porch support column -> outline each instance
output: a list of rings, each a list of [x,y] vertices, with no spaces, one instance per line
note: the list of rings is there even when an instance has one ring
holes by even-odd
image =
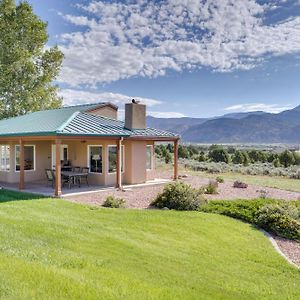
[[[22,139],[20,139],[19,142],[20,151],[19,160],[20,165],[19,180],[19,189],[21,190],[25,189],[25,176],[24,167],[25,163],[24,158],[24,143]]]
[[[60,197],[62,193],[61,190],[61,140],[57,139],[56,138],[55,144],[56,160],[56,164],[55,187],[55,195],[56,197]]]
[[[123,138],[121,138],[117,140],[117,150],[116,173],[116,188],[121,189],[122,189],[122,168],[121,170],[122,164],[122,157],[121,153],[122,149],[122,142]]]
[[[177,139],[175,140],[174,141],[174,175],[173,179],[176,180],[178,179],[178,142],[179,140]]]

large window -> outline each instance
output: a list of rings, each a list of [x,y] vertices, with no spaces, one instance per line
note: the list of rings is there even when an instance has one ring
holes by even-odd
[[[152,170],[153,166],[153,146],[151,145],[147,145],[146,154],[146,169],[148,170]]]
[[[9,171],[10,169],[10,147],[6,145],[0,145],[0,171]]]
[[[30,171],[28,170],[35,170],[35,146],[33,145],[25,145],[24,148],[24,170]],[[15,150],[15,159],[16,171],[20,171],[20,146],[18,145],[16,145]]]
[[[65,164],[67,163],[69,158],[68,153],[68,145],[61,145],[60,154],[60,159],[63,164]],[[56,145],[53,144],[52,147],[52,167],[55,168],[56,164]]]
[[[109,146],[108,147],[108,171],[109,173],[113,173],[116,172],[117,168],[117,146],[115,145],[111,145]],[[124,147],[122,144],[121,149],[121,172],[125,171],[124,170]]]
[[[102,146],[88,146],[88,159],[89,171],[92,173],[102,173]]]

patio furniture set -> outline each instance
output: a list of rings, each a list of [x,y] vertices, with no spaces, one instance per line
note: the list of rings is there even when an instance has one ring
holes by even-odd
[[[67,185],[69,189],[73,186],[77,185],[79,187],[81,186],[82,182],[84,182],[88,185],[89,185],[88,180],[89,167],[79,167],[67,166],[63,166],[61,169],[61,178],[62,186],[63,186]],[[47,180],[47,185],[51,184],[53,188],[55,184],[55,178],[56,174],[55,170],[50,169],[46,169],[45,172],[46,172]]]

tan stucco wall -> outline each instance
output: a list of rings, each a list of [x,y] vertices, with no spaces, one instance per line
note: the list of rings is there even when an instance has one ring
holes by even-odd
[[[107,186],[115,185],[116,179],[116,173],[108,173],[108,145],[116,145],[116,142],[112,140],[101,140],[97,141],[91,141],[93,142],[87,141],[83,142],[77,141],[66,143],[62,142],[69,145],[69,158],[73,166],[88,167],[88,145],[95,145],[102,146],[102,153],[103,157],[102,168],[102,174],[98,174],[92,173],[89,174],[89,182],[92,184],[103,185],[109,185]]]
[[[98,115],[110,118],[117,119],[117,109],[113,109],[115,108],[108,106],[104,106],[106,107],[101,107],[95,110],[88,112],[95,115]]]
[[[123,144],[125,144],[125,183],[130,184],[138,183],[142,183],[147,180],[146,169],[146,149],[147,141],[127,141]]]
[[[91,184],[105,186],[114,186],[116,182],[116,173],[108,173],[108,145],[116,145],[116,141],[112,140],[87,141],[66,141],[62,140],[62,145],[68,145],[68,151],[69,159],[73,166],[88,167],[88,145],[101,145],[103,153],[103,170],[102,174],[89,173],[89,183]],[[124,171],[122,174],[122,182],[125,184],[143,183],[147,180],[154,178],[154,166],[152,171],[146,171],[146,145],[149,144],[153,145],[153,142],[139,141],[125,141],[123,142],[124,148]],[[26,142],[25,145],[35,145],[35,171],[25,171],[25,182],[46,180],[45,169],[52,168],[51,157],[52,145],[55,143],[51,141],[36,141],[32,142]],[[11,168],[9,172],[0,172],[0,181],[15,183],[19,183],[19,172],[15,172],[15,145],[18,143],[10,143],[10,162]]]
[[[38,141],[33,142],[26,142],[25,145],[35,145],[35,170],[31,170],[25,171],[25,182],[36,181],[45,178],[45,169],[50,168],[51,164],[51,146],[50,142],[44,141]],[[15,147],[19,143],[10,143],[10,165],[11,167],[9,172],[0,172],[0,180],[12,183],[16,183],[19,182],[19,172],[15,170]]]

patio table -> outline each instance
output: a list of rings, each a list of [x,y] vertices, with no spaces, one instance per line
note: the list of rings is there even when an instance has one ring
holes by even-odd
[[[68,177],[69,181],[68,179],[69,184],[69,188],[71,188],[71,184],[72,180],[74,185],[75,184],[77,180],[78,184],[79,188],[80,187],[81,179],[81,177],[83,177],[87,175],[84,173],[68,171],[62,171],[61,174],[62,176],[67,177]]]

